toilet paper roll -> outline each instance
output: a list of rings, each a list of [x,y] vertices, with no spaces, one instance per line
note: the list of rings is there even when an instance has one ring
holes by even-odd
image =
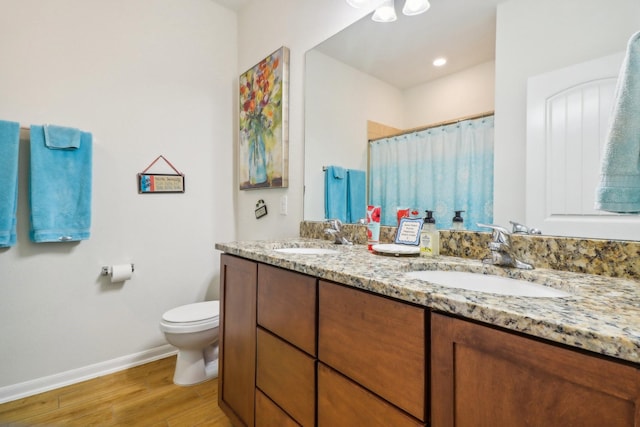
[[[133,273],[131,264],[121,264],[119,265],[113,265],[110,272],[111,276],[111,282],[114,283],[119,282],[123,282],[130,279]]]

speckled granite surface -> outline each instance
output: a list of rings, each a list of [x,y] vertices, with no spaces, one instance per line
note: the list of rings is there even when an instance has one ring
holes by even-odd
[[[440,255],[433,258],[383,256],[369,253],[364,245],[343,246],[316,239],[295,238],[275,241],[254,241],[218,243],[216,249],[234,255],[296,271],[428,307],[435,310],[456,315],[636,363],[640,363],[640,281],[538,268],[528,271],[485,265],[478,260]],[[572,295],[565,298],[538,298],[506,296],[449,288],[405,277],[404,272],[435,269],[465,271],[501,275],[535,282],[567,291]],[[315,247],[319,246],[335,249],[337,253],[318,255],[284,254],[273,250],[285,247]]]
[[[584,239],[553,236],[511,235],[512,244],[520,260],[532,264],[537,268],[542,268],[640,280],[640,241],[618,241],[599,239]],[[450,231],[440,230],[440,254],[465,258],[482,259],[489,255],[488,244],[491,239],[491,232]],[[300,237],[326,239],[331,236],[324,236],[325,222],[303,221],[300,226]],[[345,232],[355,243],[366,244],[366,229],[364,225],[346,224],[344,228]],[[384,243],[393,242],[395,235],[396,227],[381,227],[380,241]]]

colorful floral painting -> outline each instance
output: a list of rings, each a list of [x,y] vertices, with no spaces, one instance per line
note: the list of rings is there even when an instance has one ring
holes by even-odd
[[[240,126],[239,133],[240,142],[239,161],[239,181],[241,190],[264,188],[280,188],[288,186],[288,82],[289,50],[285,47],[281,47],[240,76],[239,85]]]

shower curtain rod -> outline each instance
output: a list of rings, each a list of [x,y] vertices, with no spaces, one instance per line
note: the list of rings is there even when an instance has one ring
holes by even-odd
[[[490,116],[494,115],[494,111],[488,111],[482,113],[466,116],[460,118],[439,122],[432,124],[409,129],[405,130],[382,137],[371,139],[368,142],[372,142],[390,137],[394,137],[439,127],[457,123],[468,120],[472,120]]]

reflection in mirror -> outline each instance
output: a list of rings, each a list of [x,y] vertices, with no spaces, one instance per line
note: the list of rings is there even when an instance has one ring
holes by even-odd
[[[457,212],[465,212],[461,228],[472,230],[481,230],[477,223],[493,223],[494,119],[491,115],[391,137],[374,140],[369,143],[369,204],[382,206],[381,225],[396,226],[398,212],[404,210],[423,212],[432,211],[437,229],[451,229]]]
[[[411,129],[491,111],[494,107],[495,6],[500,0],[484,0],[471,3],[461,0],[433,3],[427,14],[409,17],[399,14],[397,22],[384,24],[376,23],[367,16],[308,52],[305,61],[305,174],[304,220],[321,220],[325,219],[323,167],[334,165],[349,169],[368,170],[367,140],[405,129]],[[432,62],[438,54],[446,54],[449,63],[444,67],[433,67]]]
[[[305,68],[305,171],[304,220],[324,220],[324,185],[322,167],[328,165],[367,170],[367,122],[372,121],[399,129],[405,129],[495,110],[495,169],[494,216],[499,224],[507,225],[510,219],[544,230],[539,224],[527,223],[526,202],[526,91],[528,79],[541,74],[622,51],[631,35],[640,28],[640,3],[636,0],[613,0],[603,7],[602,2],[593,0],[479,0],[472,2],[461,0],[433,1],[430,11],[416,17],[399,16],[394,29],[388,24],[374,24],[367,16],[307,53]],[[455,32],[447,40],[457,41],[451,52],[463,46],[472,46],[474,50],[482,51],[482,40],[492,46],[490,55],[459,68],[448,52],[443,51],[444,42],[438,38],[448,28]],[[408,57],[433,60],[435,56],[449,56],[448,65],[418,84],[413,73],[425,75],[432,72],[414,62],[405,62],[398,57],[401,52],[408,52]],[[480,5],[489,5],[490,14],[477,13],[476,26],[466,27],[468,21],[454,13]],[[411,19],[424,21],[386,49],[383,42],[400,31]],[[572,228],[571,235],[609,238],[606,231],[590,233],[602,225],[596,222],[590,224],[589,233]],[[426,47],[416,48],[412,43],[418,40],[435,41]],[[348,57],[364,57],[363,66],[347,62]],[[337,44],[343,49],[341,55],[324,49]],[[380,72],[393,67],[395,82]],[[491,33],[482,32],[481,22],[491,28]],[[371,35],[372,23],[378,35]],[[497,24],[499,38],[495,38]],[[496,7],[499,11],[496,23]]]

